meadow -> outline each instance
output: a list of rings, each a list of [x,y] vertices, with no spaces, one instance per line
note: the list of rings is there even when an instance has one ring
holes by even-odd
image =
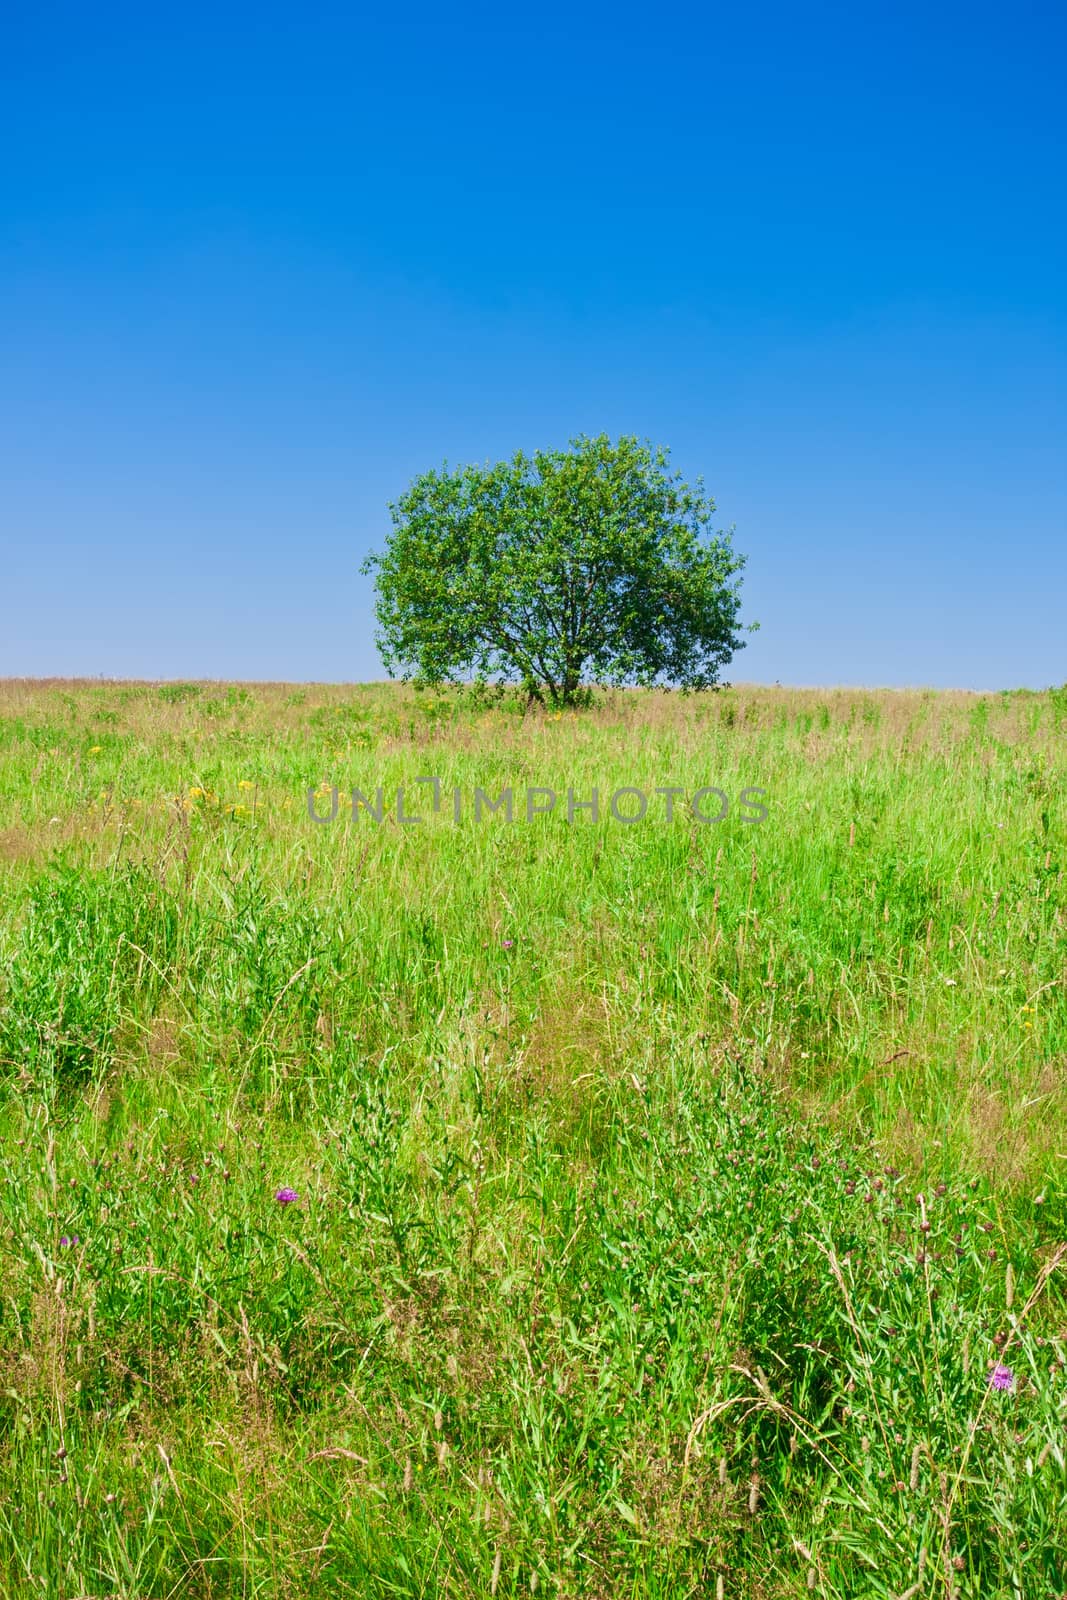
[[[405,687],[8,682],[0,688],[0,1588],[3,1597],[575,1597],[1043,1600],[1067,1594],[1067,690],[989,695],[729,688],[696,696],[612,691],[566,715]],[[526,816],[528,786],[599,797],[601,810]],[[615,789],[683,791],[629,826],[608,812]],[[687,802],[706,785],[731,799],[722,822],[699,823]],[[511,786],[516,820],[467,803]],[[353,789],[386,795],[382,823],[347,803]],[[733,802],[746,787],[764,790],[758,825]],[[391,798],[402,785],[418,824],[398,823]]]

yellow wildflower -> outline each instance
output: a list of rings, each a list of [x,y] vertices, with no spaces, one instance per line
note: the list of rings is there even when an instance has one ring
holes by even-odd
[[[245,791],[253,790],[256,786],[253,781],[243,779],[238,782],[238,788]]]
[[[102,747],[98,745],[95,745],[90,748],[88,753],[92,754],[101,753]]]
[[[193,800],[203,798],[204,796],[204,791],[202,787],[194,786],[188,790],[188,798]]]

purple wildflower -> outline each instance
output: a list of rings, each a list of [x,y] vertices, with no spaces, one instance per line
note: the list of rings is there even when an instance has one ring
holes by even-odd
[[[67,1236],[62,1236],[59,1241],[60,1248],[65,1248],[69,1247],[70,1241]]]
[[[299,1197],[298,1193],[290,1187],[283,1187],[276,1192],[275,1198],[278,1203],[284,1205],[288,1205],[298,1201]]]
[[[1014,1377],[1012,1370],[1004,1364],[998,1362],[993,1368],[988,1378],[988,1382],[991,1387],[998,1390],[1009,1390],[1013,1387]]]
[[[510,939],[505,939],[503,942],[503,948],[507,949],[513,947],[514,941]]]

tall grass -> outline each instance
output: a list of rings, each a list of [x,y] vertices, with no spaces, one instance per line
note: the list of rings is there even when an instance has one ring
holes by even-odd
[[[0,1593],[57,1596],[405,1595],[1035,1597],[1067,1592],[1067,1317],[1064,1298],[1067,1019],[1064,848],[1067,694],[981,696],[732,689],[701,697],[608,693],[591,712],[560,717],[389,687],[21,684],[0,685],[0,1352]],[[609,796],[627,786],[649,795],[648,817],[630,827],[611,818]],[[724,821],[701,825],[688,802],[710,784],[730,798]],[[474,793],[511,786],[515,819],[474,813]],[[736,803],[743,788],[763,789],[766,821],[748,823]],[[556,810],[526,820],[526,789],[554,788]],[[383,823],[344,802],[383,788]],[[566,809],[598,789],[600,815]]]

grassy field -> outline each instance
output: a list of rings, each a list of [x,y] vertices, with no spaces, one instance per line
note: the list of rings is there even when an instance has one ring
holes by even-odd
[[[557,717],[402,688],[0,683],[0,1592],[6,1597],[331,1596],[849,1597],[1038,1600],[1067,1593],[1067,798],[1067,691],[989,695],[731,689],[697,697],[611,692],[587,712]],[[712,784],[730,803],[722,822],[699,823],[687,801]],[[649,796],[645,820],[624,825],[608,809],[621,787]],[[474,809],[477,788],[514,791],[514,817]],[[560,795],[551,814],[526,816],[528,788]],[[383,822],[351,807],[352,787],[383,801]],[[747,821],[738,797],[759,787],[766,819]],[[598,789],[600,815],[566,809]]]

